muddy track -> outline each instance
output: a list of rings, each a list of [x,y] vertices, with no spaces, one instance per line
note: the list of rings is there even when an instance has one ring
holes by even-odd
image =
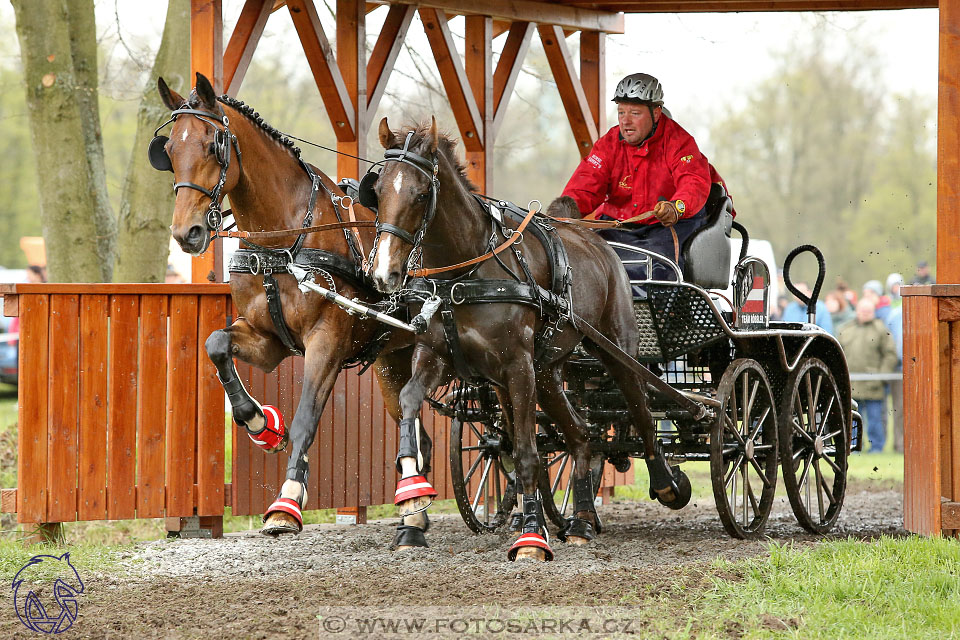
[[[83,577],[87,587],[78,619],[70,633],[77,637],[240,638],[317,637],[317,611],[320,606],[392,607],[403,601],[418,606],[524,605],[606,605],[642,599],[645,593],[657,592],[720,555],[733,560],[766,552],[766,541],[739,541],[728,538],[719,521],[712,500],[700,499],[680,512],[671,512],[654,503],[620,502],[601,508],[605,532],[589,546],[574,548],[555,541],[556,561],[539,565],[509,563],[504,557],[513,537],[508,533],[474,536],[456,515],[437,516],[428,534],[430,549],[401,553],[389,551],[396,520],[385,520],[358,527],[311,525],[299,536],[272,540],[253,533],[231,534],[220,540],[167,540],[145,543],[121,558],[119,572]],[[849,493],[838,525],[830,537],[870,537],[902,534],[902,495],[893,489]],[[814,544],[819,539],[804,532],[796,523],[785,498],[778,498],[765,533],[772,541]],[[4,616],[0,629],[2,637],[32,637],[12,616]]]

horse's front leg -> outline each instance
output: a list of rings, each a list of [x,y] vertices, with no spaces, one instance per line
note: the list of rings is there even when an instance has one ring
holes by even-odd
[[[257,333],[242,316],[228,328],[215,331],[206,339],[205,347],[209,357],[217,369],[219,379],[227,394],[231,405],[233,417],[237,424],[244,427],[252,441],[264,450],[274,453],[284,449],[287,442],[282,416],[277,408],[270,405],[262,405],[248,393],[238,375],[234,361],[235,357],[266,371],[273,371],[290,352],[276,336]]]
[[[402,418],[402,414],[400,406],[400,395],[404,386],[412,377],[412,367],[413,345],[380,354],[374,366],[386,409],[392,418],[399,424]],[[432,448],[432,441],[421,421],[419,429],[420,435],[420,453],[423,460],[423,470],[426,474],[431,470]]]
[[[300,400],[290,427],[290,438],[292,445],[287,468],[286,479],[276,500],[266,511],[261,534],[274,536],[284,533],[299,533],[302,529],[302,511],[307,499],[307,483],[309,472],[308,451],[316,436],[319,420],[340,371],[343,356],[339,341],[331,336],[347,335],[327,329],[313,332],[305,341],[304,376]]]
[[[400,393],[400,402],[402,417],[399,423],[399,445],[396,465],[402,477],[398,483],[395,499],[401,518],[393,545],[397,550],[427,546],[424,534],[429,525],[427,510],[437,493],[425,476],[425,464],[421,435],[424,431],[420,419],[420,413],[424,400],[443,382],[445,371],[444,363],[434,351],[424,345],[417,345],[414,351],[412,366],[414,373]]]
[[[549,545],[546,525],[538,485],[540,462],[536,442],[536,427],[535,412],[536,396],[534,368],[530,356],[520,359],[507,368],[506,386],[512,408],[514,433],[514,457],[522,498],[522,522],[520,535],[508,551],[508,560],[527,559],[541,561],[553,559],[553,552]]]

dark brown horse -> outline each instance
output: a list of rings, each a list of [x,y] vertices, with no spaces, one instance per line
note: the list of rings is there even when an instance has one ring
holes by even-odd
[[[556,332],[550,340],[551,356],[535,358],[535,341],[546,320],[533,305],[511,303],[461,304],[447,300],[448,316],[433,320],[426,333],[417,338],[413,359],[413,376],[401,391],[401,433],[413,431],[424,399],[452,377],[466,364],[474,375],[490,381],[500,390],[499,397],[513,430],[514,456],[523,499],[523,531],[508,557],[552,558],[552,552],[542,534],[545,530],[537,486],[540,462],[536,447],[535,405],[537,401],[560,427],[576,462],[574,484],[575,516],[565,533],[590,539],[597,524],[593,504],[586,425],[563,394],[562,365],[583,336],[570,322],[556,321]],[[383,118],[378,135],[387,159],[374,188],[379,204],[377,246],[371,272],[376,288],[387,294],[406,286],[429,291],[431,286],[405,285],[411,261],[428,268],[465,261],[491,250],[491,216],[472,194],[475,190],[455,157],[453,141],[438,134],[435,120],[430,125],[394,133]],[[637,354],[638,336],[630,288],[624,268],[612,249],[594,233],[574,225],[560,225],[558,229],[573,275],[570,299],[573,311],[629,354]],[[640,378],[588,340],[583,345],[602,362],[624,394],[636,428],[643,439],[653,492],[668,506],[681,507],[676,478],[656,446],[655,431]],[[463,269],[437,275],[448,285],[451,277],[512,283],[507,269],[522,275],[525,270],[517,255],[507,250],[496,260],[485,261],[473,272]],[[549,289],[550,265],[543,247],[528,232],[518,245],[531,273],[540,285]],[[416,474],[415,449],[400,450],[404,477]],[[437,290],[451,290],[438,278]]]
[[[299,350],[305,357],[302,393],[288,433],[293,445],[281,494],[265,514],[264,534],[300,532],[308,469],[307,452],[316,435],[319,419],[342,366],[383,333],[383,326],[351,316],[313,292],[301,293],[285,266],[289,258],[310,264],[316,272],[323,268],[327,275],[315,279],[326,287],[328,275],[340,294],[375,302],[379,297],[363,284],[359,258],[351,243],[370,249],[373,239],[370,229],[362,229],[357,238],[336,230],[262,241],[237,264],[231,266],[231,295],[240,315],[230,327],[213,332],[206,342],[207,351],[229,396],[235,421],[264,449],[277,452],[286,446],[288,435],[275,409],[262,406],[244,390],[233,362],[234,357],[270,372],[285,358]],[[229,194],[236,225],[242,231],[296,230],[312,219],[313,224],[336,223],[342,194],[333,181],[300,159],[298,149],[243,103],[227,97],[217,98],[207,78],[197,73],[197,85],[187,100],[169,89],[161,77],[157,86],[164,103],[174,114],[169,139],[159,137],[151,144],[150,158],[155,167],[174,171],[177,193],[171,233],[185,252],[198,256],[208,248],[223,196]],[[383,350],[375,365],[388,411],[399,416],[398,393],[410,370],[409,338],[400,335]],[[265,285],[276,290],[282,323],[272,318]],[[357,218],[372,221],[372,213],[357,206]]]

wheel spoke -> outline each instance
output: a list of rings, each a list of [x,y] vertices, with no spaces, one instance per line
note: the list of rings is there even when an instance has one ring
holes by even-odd
[[[825,461],[833,470],[837,475],[843,475],[843,473],[839,466],[832,460],[826,456],[822,456],[821,459]]]
[[[570,459],[569,454],[562,454],[563,460],[557,472],[557,474],[551,486],[551,494],[555,494],[563,476],[563,473]]]
[[[730,420],[729,416],[725,416],[724,421],[725,429],[731,433],[735,438],[741,447],[745,448],[746,444],[742,434],[738,431],[735,425],[734,421]]]
[[[823,478],[819,467],[818,460],[815,459],[813,463],[815,472],[817,497],[820,522],[823,522],[825,517],[823,499],[823,495],[820,489]]]
[[[748,524],[747,516],[749,483],[748,470],[748,466],[744,464],[742,467],[742,490],[743,494],[742,505],[742,514],[744,527]]]
[[[799,422],[794,415],[794,419],[791,421],[793,430],[800,435],[810,443],[814,442],[813,438],[799,423]]]
[[[827,426],[828,422],[828,418],[835,404],[836,396],[831,395],[828,406],[824,411],[821,416],[821,421],[819,425],[818,424],[817,434],[821,435]]]
[[[473,423],[466,423],[474,434],[476,435],[478,441],[481,441],[483,437],[481,433],[476,427]]]
[[[822,375],[818,375],[810,406],[815,413],[816,408],[819,404],[820,391],[824,378]],[[812,371],[811,376],[812,378]]]
[[[814,456],[814,452],[810,451],[808,457],[804,461],[804,468],[802,473],[798,482],[798,486],[803,487],[805,482]]]
[[[738,432],[742,429],[741,433],[745,434],[749,431],[750,405],[748,400],[749,390],[749,373],[745,373],[743,377],[742,394],[742,401],[740,425]]]
[[[486,448],[480,445],[475,445],[473,446],[467,446],[461,447],[461,451],[481,451],[485,449]]]
[[[741,454],[733,464],[729,472],[724,479],[724,487],[728,486],[734,477],[736,472],[739,468],[744,456]]]
[[[479,482],[479,486],[475,497],[471,504],[471,508],[475,514],[481,495],[484,494],[487,483],[487,479],[489,471],[494,460],[489,459],[485,465]]]
[[[749,489],[749,493],[748,493],[751,504],[753,510],[755,515],[760,515],[760,507],[751,486],[748,484]],[[766,481],[763,475],[761,475],[761,479],[763,479],[765,483]]]
[[[501,480],[500,478],[501,474],[499,469],[495,469],[494,478],[494,484],[495,488],[496,500],[497,514],[502,510],[502,499]]]
[[[825,478],[821,473],[820,477],[821,485],[827,498],[829,501],[831,506],[835,504],[835,499],[833,496],[832,488],[829,485]]]
[[[747,409],[745,412],[745,424],[749,425],[751,421],[749,419],[753,412],[753,408],[756,400],[758,390],[761,380],[755,380],[752,388],[749,394],[749,399],[747,405]]]
[[[750,459],[751,466],[754,468],[761,480],[765,488],[770,488],[770,482],[766,476],[766,474],[762,468],[759,465],[755,459]]]
[[[484,456],[477,456],[477,457],[464,477],[464,486],[468,485],[473,475],[480,464],[483,460]]]
[[[831,440],[837,436],[842,434],[846,429],[842,428],[830,433],[823,436],[824,442]]]
[[[756,442],[761,429],[762,429],[764,423],[769,416],[772,410],[770,407],[766,407],[761,417],[757,420],[756,427],[753,432],[750,436],[750,439]]]

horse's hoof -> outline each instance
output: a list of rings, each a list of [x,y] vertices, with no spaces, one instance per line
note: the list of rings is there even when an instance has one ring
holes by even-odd
[[[572,535],[568,535],[565,541],[568,545],[577,546],[582,546],[587,544],[591,541],[589,539],[578,536]]]
[[[419,496],[402,502],[398,505],[399,514],[401,518],[414,515],[424,511],[432,505],[433,498],[428,496]]]
[[[517,550],[514,559],[516,561],[527,560],[539,562],[546,562],[546,551],[537,547],[522,547]]]
[[[280,511],[276,511],[269,514],[266,518],[263,526],[260,530],[261,534],[272,537],[276,537],[282,534],[300,534],[302,527],[295,517],[287,513]]]
[[[421,549],[425,547],[416,546],[412,545],[405,545],[403,546],[398,546],[394,549],[397,551],[403,551]]]

